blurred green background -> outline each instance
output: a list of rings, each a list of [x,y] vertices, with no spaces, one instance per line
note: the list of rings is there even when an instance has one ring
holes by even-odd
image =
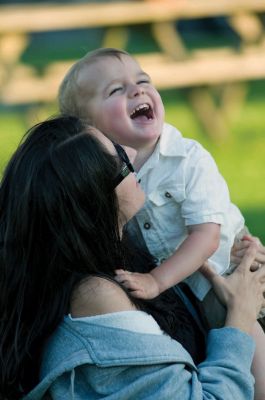
[[[260,238],[265,243],[265,119],[265,81],[255,81],[247,84],[247,97],[245,102],[230,124],[229,134],[222,142],[216,143],[209,138],[192,111],[187,98],[187,91],[174,89],[161,92],[166,110],[166,120],[177,127],[184,136],[196,139],[211,152],[221,172],[227,181],[233,202],[237,204],[245,217],[247,225],[252,233]],[[91,29],[68,32],[59,32],[32,35],[30,42],[21,59],[22,63],[34,65],[40,75],[50,61],[76,59],[82,56],[89,50],[100,47],[102,30],[98,29]],[[26,106],[0,106],[0,175],[8,159],[16,147],[25,131],[33,124],[57,112],[56,100],[53,104],[30,104]],[[223,46],[228,41],[236,47],[237,39],[234,34],[224,27],[223,20],[218,20],[217,29],[213,29],[213,22],[205,24],[201,20],[201,25],[180,26],[188,48],[193,48],[197,46],[213,47]],[[152,39],[148,26],[130,27],[129,41],[126,50],[133,53],[147,52],[157,50],[157,46]]]

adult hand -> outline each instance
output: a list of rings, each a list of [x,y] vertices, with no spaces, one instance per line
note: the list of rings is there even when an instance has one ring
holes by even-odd
[[[242,330],[250,334],[258,314],[261,308],[265,306],[265,300],[263,294],[265,291],[265,267],[263,266],[255,271],[251,271],[251,266],[257,255],[258,247],[256,243],[251,243],[244,255],[241,262],[235,271],[231,275],[224,277],[216,274],[216,273],[209,265],[205,264],[200,270],[211,283],[219,299],[227,308],[226,326],[233,326]]]
[[[135,272],[135,273],[121,269],[119,269],[114,272],[116,273],[115,280],[120,283],[129,290],[134,297],[144,299],[151,299],[159,295],[159,289],[158,284],[153,276],[149,273],[139,273]]]
[[[251,268],[255,271],[258,267],[259,269],[260,264],[265,264],[265,246],[263,246],[259,239],[259,238],[249,235],[245,235],[241,240],[235,242],[231,250],[231,260],[234,264],[238,265],[241,261],[246,251],[253,242],[257,244],[258,251],[257,252],[255,259],[252,264]]]

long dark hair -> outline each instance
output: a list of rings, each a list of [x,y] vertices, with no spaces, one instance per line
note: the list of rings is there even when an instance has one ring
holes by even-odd
[[[21,397],[37,383],[41,352],[45,341],[68,311],[71,294],[75,285],[89,274],[103,274],[112,277],[117,266],[121,264],[123,255],[119,233],[117,200],[112,182],[118,171],[118,163],[115,157],[107,152],[101,144],[94,136],[89,134],[92,128],[85,125],[75,117],[60,116],[36,125],[29,131],[6,167],[0,188],[0,393],[4,398],[14,400]]]

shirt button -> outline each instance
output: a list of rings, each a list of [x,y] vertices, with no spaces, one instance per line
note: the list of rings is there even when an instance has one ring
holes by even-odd
[[[173,196],[168,192],[165,192],[165,197],[170,198]]]
[[[146,230],[150,229],[151,225],[150,223],[146,222],[144,223],[144,227]]]
[[[166,258],[161,258],[160,263],[164,263],[162,262],[166,261]]]

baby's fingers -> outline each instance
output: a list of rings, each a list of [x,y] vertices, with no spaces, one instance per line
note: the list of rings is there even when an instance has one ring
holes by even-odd
[[[244,250],[245,250],[250,246],[251,242],[247,240],[237,240],[234,244],[232,248],[232,252],[233,254],[239,251]]]
[[[242,241],[247,241],[257,243],[255,244],[260,245],[261,243],[259,238],[257,237],[256,237],[249,235],[244,235],[242,239]]]
[[[127,288],[127,289],[131,291],[139,290],[142,288],[140,288],[138,283],[132,280],[126,280],[122,282],[122,285]]]
[[[115,273],[116,273],[115,280],[118,282],[123,284],[125,281],[129,281],[133,279],[133,273],[129,271],[121,270],[116,270]]]
[[[135,290],[131,290],[130,294],[133,296],[133,297],[142,299],[145,298],[144,295],[143,291],[141,289],[137,289]]]
[[[117,275],[123,274],[126,273],[130,272],[123,269],[116,269],[115,272],[116,276]]]
[[[118,282],[127,289],[129,290],[132,295],[133,296],[137,298],[146,298],[145,292],[140,282],[136,279],[135,274],[128,271],[124,271],[124,273],[121,273],[114,278]]]

